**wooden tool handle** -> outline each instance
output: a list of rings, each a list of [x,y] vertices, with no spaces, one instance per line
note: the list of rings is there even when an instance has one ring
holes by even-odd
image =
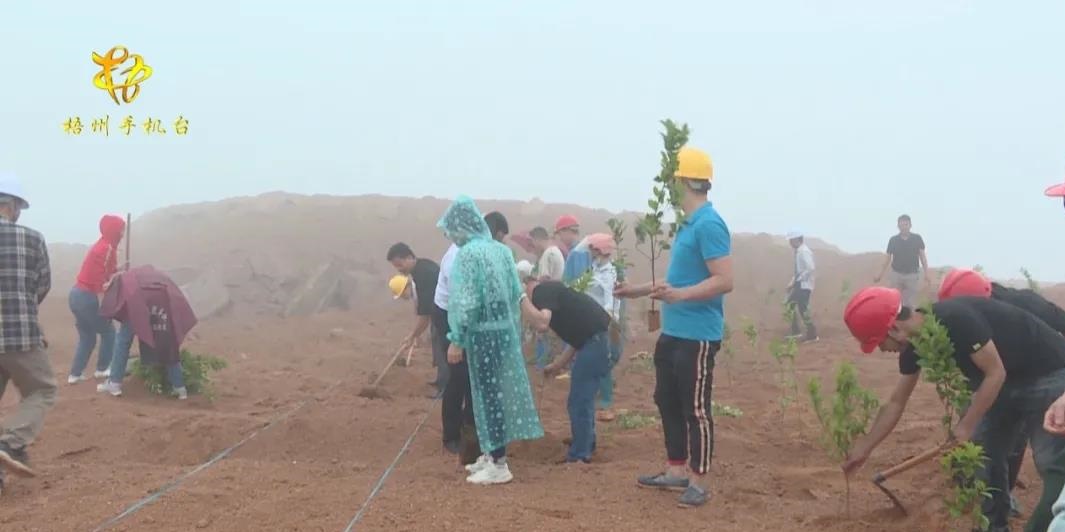
[[[391,358],[388,363],[381,372],[371,385],[371,387],[376,387],[390,368],[395,362],[402,353],[404,348],[407,347],[406,342],[399,347]],[[413,351],[413,343],[412,343],[408,352]]]
[[[876,474],[873,479],[873,482],[878,484],[893,476],[897,475],[925,462],[937,457],[944,451],[954,444],[949,440],[936,447],[923,452],[885,470]]]

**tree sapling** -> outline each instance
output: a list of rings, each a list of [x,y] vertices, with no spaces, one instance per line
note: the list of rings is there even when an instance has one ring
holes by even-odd
[[[878,401],[875,395],[860,385],[853,365],[845,361],[839,365],[835,378],[835,394],[832,400],[831,408],[826,407],[821,391],[821,382],[816,378],[811,378],[808,384],[808,390],[815,414],[822,428],[822,443],[834,459],[842,459],[849,455],[851,447],[858,437],[865,433],[868,424],[877,411]],[[846,488],[845,497],[846,515],[850,516],[849,498],[850,494],[849,476],[844,474]]]
[[[680,197],[676,187],[677,152],[687,143],[690,131],[686,123],[678,127],[671,119],[660,121],[665,130],[661,135],[664,146],[661,156],[661,171],[655,178],[652,196],[648,201],[649,212],[642,217],[633,229],[639,245],[649,244],[648,253],[637,247],[638,251],[650,261],[652,288],[657,282],[656,261],[666,251],[670,249],[669,239],[675,235],[678,224],[682,222],[685,214],[680,205]],[[653,298],[647,316],[648,328],[651,333],[660,329],[660,313]],[[665,214],[667,207],[672,209],[675,215],[675,220],[670,226],[668,235],[663,231]]]

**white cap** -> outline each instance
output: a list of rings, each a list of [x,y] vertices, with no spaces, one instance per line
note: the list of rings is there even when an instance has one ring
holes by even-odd
[[[787,233],[786,236],[787,239],[790,240],[801,238],[804,236],[802,231],[797,229],[793,229]]]
[[[25,194],[21,183],[13,173],[9,172],[0,171],[0,195],[5,195],[13,197],[17,199],[21,202],[20,209],[25,210],[29,208],[29,203],[25,198]]]
[[[516,267],[520,277],[523,280],[532,276],[533,266],[529,261],[525,260],[520,260],[522,261],[518,262]]]

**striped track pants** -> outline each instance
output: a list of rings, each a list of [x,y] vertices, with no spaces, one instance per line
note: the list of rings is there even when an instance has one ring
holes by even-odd
[[[709,473],[713,451],[713,421],[711,413],[711,401],[714,363],[715,356],[720,347],[720,342],[696,341],[677,338],[663,334],[658,339],[654,355],[656,378],[654,397],[662,422],[668,459],[671,465],[683,465],[688,461],[693,472],[700,475]]]

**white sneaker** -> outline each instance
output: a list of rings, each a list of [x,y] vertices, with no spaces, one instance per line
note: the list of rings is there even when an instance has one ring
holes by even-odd
[[[493,463],[489,455],[482,455],[477,458],[476,463],[470,464],[465,466],[466,471],[470,473],[476,473]]]
[[[187,387],[181,387],[179,388],[175,388],[172,393],[178,400],[185,400],[188,398]]]
[[[489,485],[504,484],[509,482],[514,478],[509,469],[508,463],[504,463],[499,464],[495,463],[491,463],[483,469],[467,477],[467,482],[479,485]]]
[[[104,393],[108,393],[113,396],[117,397],[122,395],[121,384],[112,382],[108,380],[103,383],[96,385],[97,392]]]
[[[102,379],[109,378],[110,376],[110,369],[103,371],[95,371],[94,374],[94,378],[98,379]]]
[[[68,384],[73,385],[87,380],[88,379],[80,375],[76,376],[72,375],[69,375],[67,380]]]

